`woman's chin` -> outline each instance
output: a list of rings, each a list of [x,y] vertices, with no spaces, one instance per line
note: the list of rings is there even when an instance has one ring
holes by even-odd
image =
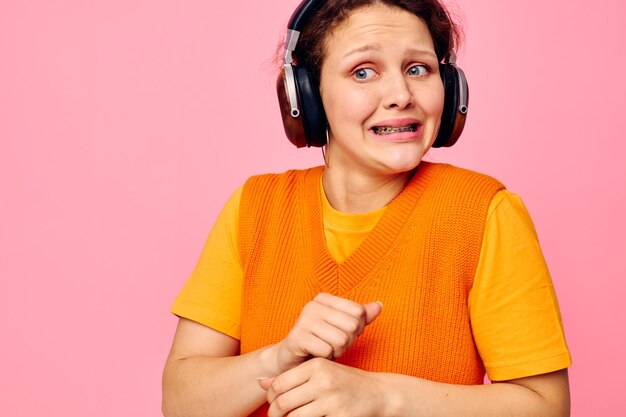
[[[385,155],[380,155],[379,160],[381,167],[384,167],[384,170],[390,173],[401,173],[413,170],[419,165],[425,153],[421,147],[418,149],[398,149],[393,152],[386,153]]]
[[[411,171],[417,167],[421,161],[421,155],[420,157],[410,158],[405,158],[401,160],[387,161],[380,161],[380,172],[389,175],[395,175],[400,174]]]

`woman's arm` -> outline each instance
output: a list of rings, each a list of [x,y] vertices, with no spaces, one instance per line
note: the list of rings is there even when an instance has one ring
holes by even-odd
[[[171,351],[166,363],[163,376],[163,414],[167,417],[181,416],[185,417],[215,415],[223,417],[248,415],[266,401],[264,392],[257,383],[258,378],[276,376],[299,365],[313,357],[337,358],[343,354],[370,323],[381,313],[382,304],[374,302],[363,305],[322,292],[306,305],[290,332],[280,343],[239,356],[239,341],[203,325],[181,318],[174,339]]]
[[[280,417],[289,414],[290,417],[350,416],[369,417],[391,416],[434,417],[569,417],[569,390],[567,370],[486,385],[469,386],[438,383],[404,375],[367,372],[323,359],[315,359],[299,366],[273,379],[261,381],[261,385],[268,390],[267,397],[270,404],[269,417]]]
[[[500,417],[504,416],[517,417],[567,417],[571,414],[567,368],[556,372],[485,385],[471,386],[443,384],[399,375],[391,375],[387,380],[392,384],[397,384],[398,394],[393,408],[396,412],[390,414],[397,416],[462,417]]]
[[[265,402],[264,392],[258,387],[257,378],[273,374],[272,366],[265,350],[258,350],[245,355],[237,356],[239,351],[239,341],[231,337],[192,321],[180,318],[170,353],[166,362],[163,375],[163,389],[162,410],[165,417],[186,417],[216,415],[225,416],[246,416]]]

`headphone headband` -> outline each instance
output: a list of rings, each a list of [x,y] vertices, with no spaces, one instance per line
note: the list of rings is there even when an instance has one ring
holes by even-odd
[[[297,31],[301,31],[306,25],[312,16],[325,2],[325,0],[303,0],[293,13],[289,21],[288,25],[288,29]]]

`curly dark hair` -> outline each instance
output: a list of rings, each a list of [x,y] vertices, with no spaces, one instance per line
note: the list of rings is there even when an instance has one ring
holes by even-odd
[[[354,10],[364,7],[379,4],[400,8],[414,14],[423,20],[426,24],[432,37],[435,48],[435,52],[440,62],[451,51],[455,51],[459,44],[462,36],[460,28],[452,19],[447,9],[437,0],[329,0],[323,4],[306,25],[300,35],[296,49],[292,55],[299,65],[305,65],[314,78],[319,81],[321,70],[325,53],[326,40],[329,34],[346,20]]]

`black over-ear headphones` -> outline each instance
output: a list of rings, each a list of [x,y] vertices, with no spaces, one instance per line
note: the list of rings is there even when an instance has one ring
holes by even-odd
[[[277,80],[277,93],[285,132],[289,140],[298,147],[323,147],[327,141],[327,121],[317,83],[309,73],[306,67],[293,64],[292,53],[295,49],[300,33],[312,16],[326,0],[303,0],[291,16],[288,27],[285,43],[285,60],[283,68]],[[433,147],[450,147],[457,141],[464,127],[468,108],[469,89],[464,73],[456,64],[456,58],[453,51],[449,51],[444,59],[444,63],[438,64],[445,92],[444,106],[439,131]]]

